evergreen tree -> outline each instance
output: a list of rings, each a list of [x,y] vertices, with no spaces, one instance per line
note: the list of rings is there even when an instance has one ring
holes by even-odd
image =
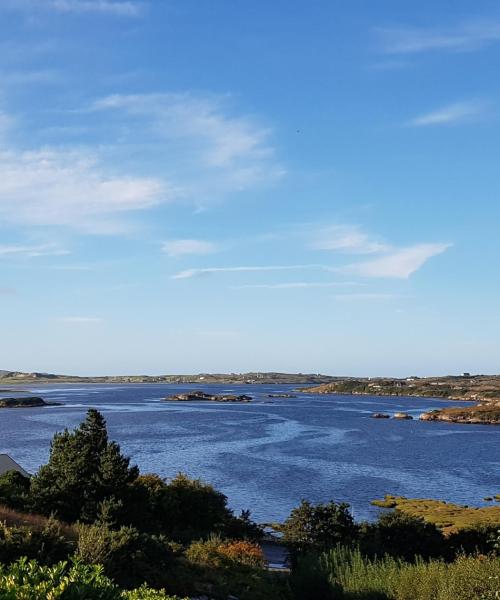
[[[31,487],[33,509],[44,514],[54,514],[59,518],[68,522],[79,520],[86,522],[92,522],[96,520],[103,502],[112,498],[119,502],[127,494],[127,485],[137,479],[139,472],[136,466],[130,467],[130,460],[121,454],[119,445],[114,442],[109,442],[105,419],[96,409],[90,409],[84,422],[72,432],[67,430],[54,436],[48,464],[42,466],[32,480]]]

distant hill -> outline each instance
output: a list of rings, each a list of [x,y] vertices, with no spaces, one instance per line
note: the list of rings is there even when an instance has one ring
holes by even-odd
[[[237,373],[223,374],[203,373],[191,375],[163,375],[153,376],[145,375],[85,377],[34,372],[29,373],[21,372],[0,370],[0,384],[23,383],[35,382],[40,383],[73,383],[184,383],[211,384],[209,383],[230,384],[288,384],[303,385],[307,384],[318,385],[334,381],[336,377],[318,374],[288,373],[270,372],[266,373],[260,372]]]

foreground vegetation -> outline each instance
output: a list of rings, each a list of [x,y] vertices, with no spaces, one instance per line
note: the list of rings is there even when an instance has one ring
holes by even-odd
[[[316,557],[304,557],[300,562],[293,576],[295,580],[295,589],[300,591],[300,600],[416,600],[497,600],[500,596],[500,560],[492,556],[461,556],[451,563],[437,560],[429,561],[417,560],[413,564],[386,556],[380,559],[371,559],[363,556],[359,550],[353,550],[339,546]]]
[[[152,474],[141,474],[121,452],[119,446],[108,438],[106,424],[101,414],[91,409],[85,421],[76,429],[55,435],[49,460],[30,480],[14,470],[0,477],[0,600],[36,600],[44,598],[70,600],[155,600],[203,596],[216,600],[306,600],[310,599],[463,600],[492,600],[500,594],[497,576],[500,571],[498,531],[500,524],[496,517],[482,523],[463,522],[461,527],[449,528],[446,520],[438,522],[411,511],[395,498],[391,510],[372,523],[355,523],[347,504],[331,502],[317,505],[304,501],[278,527],[290,552],[291,572],[269,572],[260,543],[263,532],[246,511],[237,517],[227,506],[227,498],[212,487],[181,474],[169,481]]]

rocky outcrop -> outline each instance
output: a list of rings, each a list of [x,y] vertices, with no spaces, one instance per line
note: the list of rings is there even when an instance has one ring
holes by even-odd
[[[385,413],[374,413],[370,416],[373,418],[378,419],[389,419],[390,417],[390,415]]]
[[[394,419],[407,420],[412,420],[413,418],[412,416],[406,413],[402,412],[396,412],[393,416]]]
[[[490,402],[484,404],[468,407],[450,407],[427,412],[420,415],[420,420],[427,421],[438,421],[465,424],[483,424],[500,425],[500,403],[496,402]]]
[[[61,404],[57,403],[49,403],[45,401],[39,397],[24,397],[22,398],[0,398],[0,408],[29,408],[51,406],[57,406]]]
[[[201,401],[224,402],[250,402],[253,398],[245,394],[241,395],[217,395],[211,394],[201,391],[193,391],[187,393],[179,394],[165,398],[164,401],[173,401],[186,402]]]

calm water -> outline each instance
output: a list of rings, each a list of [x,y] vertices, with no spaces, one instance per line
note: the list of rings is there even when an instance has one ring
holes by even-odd
[[[469,504],[481,504],[482,498],[500,492],[500,427],[371,419],[370,414],[376,411],[394,412],[403,410],[417,416],[425,410],[455,403],[429,399],[359,396],[317,396],[301,394],[295,399],[270,399],[266,394],[291,391],[292,386],[202,386],[198,388],[218,392],[248,393],[256,399],[251,404],[181,403],[162,403],[161,398],[185,390],[198,389],[194,386],[146,385],[121,386],[103,385],[22,386],[50,401],[62,402],[65,406],[37,409],[0,409],[0,453],[8,453],[31,473],[47,460],[50,441],[55,431],[76,426],[83,419],[87,407],[96,407],[105,414],[111,436],[144,472],[155,472],[167,477],[181,471],[212,483],[226,494],[233,509],[251,508],[254,518],[260,521],[283,519],[303,497],[316,502],[331,499],[350,502],[357,518],[370,518],[378,510],[370,506],[369,501],[388,493],[417,497],[433,497]]]

